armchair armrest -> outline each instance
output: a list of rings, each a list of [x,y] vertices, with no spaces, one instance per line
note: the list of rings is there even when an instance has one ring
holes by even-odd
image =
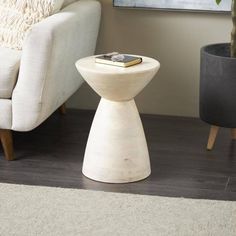
[[[21,62],[18,80],[12,95],[12,129],[19,131],[27,131],[36,127],[52,113],[74,93],[79,87],[84,80],[79,75],[75,67],[75,61],[80,58],[94,54],[100,21],[101,10],[100,3],[95,0],[81,0],[68,6],[58,13],[47,18],[33,27],[26,40],[23,49]]]

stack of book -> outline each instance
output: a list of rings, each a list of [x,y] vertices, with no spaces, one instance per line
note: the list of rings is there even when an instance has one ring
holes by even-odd
[[[115,66],[124,67],[128,67],[139,64],[142,62],[142,58],[141,57],[137,57],[125,54],[113,53],[108,53],[110,54],[106,54],[96,57],[95,58],[95,62],[97,63],[110,65]]]

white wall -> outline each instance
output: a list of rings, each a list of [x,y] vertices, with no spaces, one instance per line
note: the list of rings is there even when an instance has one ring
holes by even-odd
[[[230,15],[222,14],[176,12],[170,12],[143,10],[126,10],[112,7],[112,0],[101,0],[103,10],[100,34],[98,39],[97,54],[115,51],[137,54],[148,56],[158,59],[161,64],[161,68],[158,74],[148,86],[137,96],[136,101],[140,112],[145,113],[174,115],[181,116],[198,116],[199,67],[200,53],[200,49],[203,45],[211,43],[226,42],[230,40],[231,23],[231,19]],[[100,99],[85,83],[74,96],[70,99],[69,104],[70,107],[86,109],[95,109]]]

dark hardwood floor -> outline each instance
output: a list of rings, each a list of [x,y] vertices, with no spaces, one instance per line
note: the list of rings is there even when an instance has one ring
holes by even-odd
[[[93,181],[84,177],[81,173],[82,161],[88,135],[94,112],[88,111],[68,110],[67,115],[63,116],[56,113],[52,116],[42,125],[33,131],[25,133],[14,133],[14,141],[17,160],[12,162],[4,161],[2,149],[0,149],[0,182],[5,183],[10,183],[85,189],[153,195],[179,197],[231,200],[236,200],[236,142],[230,140],[230,130],[221,128],[213,151],[210,152],[205,149],[209,130],[209,126],[197,119],[189,118],[173,117],[149,115],[142,115],[142,118],[150,153],[152,168],[152,175],[145,180],[139,182],[127,184],[106,184]]]

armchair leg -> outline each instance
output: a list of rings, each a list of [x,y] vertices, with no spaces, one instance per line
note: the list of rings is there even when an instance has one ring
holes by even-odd
[[[234,140],[236,140],[236,128],[232,128],[231,131],[231,138]]]
[[[12,133],[11,130],[0,129],[0,138],[2,145],[5,156],[5,159],[9,161],[10,161],[14,160],[14,156],[13,143]]]
[[[65,115],[66,113],[66,103],[62,104],[59,108],[59,110],[60,114]]]
[[[217,126],[211,126],[209,137],[208,139],[207,150],[212,150],[213,146],[214,146],[215,140],[219,130],[219,127]]]

